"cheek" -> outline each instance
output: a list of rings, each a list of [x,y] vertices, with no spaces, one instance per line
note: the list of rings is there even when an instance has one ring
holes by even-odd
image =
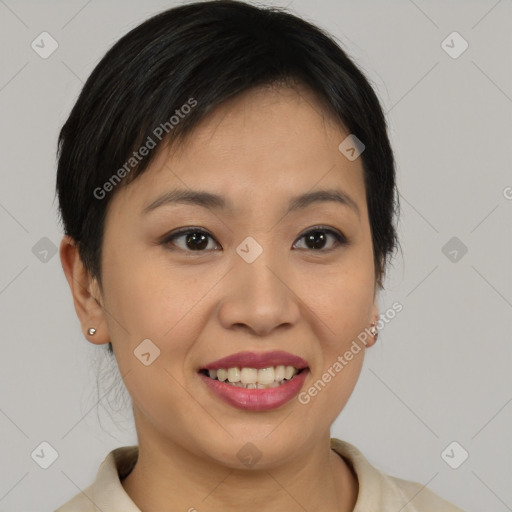
[[[368,326],[369,317],[373,303],[374,284],[372,268],[359,263],[354,259],[354,264],[341,264],[325,273],[316,273],[309,278],[304,280],[302,285],[305,301],[322,321],[315,324],[322,329],[322,333],[317,333],[320,340],[325,340],[328,351],[340,351]]]
[[[324,306],[326,312],[325,321],[330,329],[330,337],[332,348],[340,351],[363,331],[368,325],[368,320],[371,307],[373,303],[373,286],[368,286],[361,282],[357,282],[353,285],[349,282],[343,280],[336,289],[333,289],[329,295],[324,298],[326,302]]]
[[[150,337],[161,338],[164,332],[172,327],[173,309],[178,315],[183,299],[183,288],[179,274],[173,273],[169,265],[167,269],[161,257],[157,262],[155,256],[160,250],[147,251],[140,244],[121,241],[114,246],[110,246],[105,252],[103,262],[105,279],[105,289],[108,293],[106,307],[110,309],[112,314],[132,335]],[[116,330],[115,322],[111,322]]]
[[[119,355],[119,364],[129,367],[134,356],[133,352],[143,340],[150,339],[158,348],[167,365],[172,365],[174,372],[180,372],[193,341],[199,337],[202,327],[202,308],[205,304],[200,300],[205,297],[215,281],[214,276],[204,280],[199,278],[196,271],[185,271],[172,265],[158,249],[138,253],[134,243],[131,252],[112,250],[105,254],[105,264],[106,318],[112,341]]]
[[[185,287],[178,271],[173,273],[145,257],[138,257],[133,252],[129,258],[113,251],[105,259],[105,289],[108,293],[106,305],[106,318],[120,373],[133,402],[151,422],[157,423],[157,417],[172,426],[181,412],[190,410],[190,395],[183,391],[184,365],[191,341],[197,336],[197,323],[186,322],[187,314],[198,300],[197,293],[190,292],[190,287]],[[160,405],[174,403],[171,411],[160,411]],[[148,352],[148,359],[143,357]]]
[[[347,403],[354,389],[361,371],[365,351],[361,350],[351,361],[340,362],[336,356],[326,358],[324,368],[315,373],[314,377],[310,379],[303,391],[298,396],[298,401],[304,409],[304,413],[321,420],[324,425],[329,426],[334,422]],[[343,350],[339,355],[343,357]]]
[[[308,304],[320,321],[312,323],[317,330],[315,334],[318,341],[319,365],[314,371],[302,403],[309,402],[315,411],[319,411],[328,416],[328,421],[333,421],[347,402],[357,382],[364,361],[365,345],[358,336],[363,335],[365,340],[368,335],[364,329],[369,327],[369,320],[373,304],[374,287],[372,266],[374,261],[367,257],[366,251],[355,251],[337,266],[322,274],[318,273],[303,282],[303,289],[308,299]]]

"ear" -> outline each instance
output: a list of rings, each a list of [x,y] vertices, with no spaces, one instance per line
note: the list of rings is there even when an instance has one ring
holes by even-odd
[[[378,324],[377,323],[380,318],[379,308],[377,304],[377,297],[375,297],[374,302],[372,306],[369,324],[374,323]],[[367,329],[368,333],[368,337],[366,342],[366,346],[367,348],[372,346],[375,344],[376,340],[369,332],[370,324]]]
[[[62,266],[71,291],[76,312],[81,324],[82,330],[88,341],[94,344],[104,344],[110,342],[102,303],[102,299],[99,286],[96,279],[92,279],[82,262],[75,241],[70,237],[65,235],[61,242],[59,252]],[[96,329],[96,333],[92,336],[88,332],[89,327]]]

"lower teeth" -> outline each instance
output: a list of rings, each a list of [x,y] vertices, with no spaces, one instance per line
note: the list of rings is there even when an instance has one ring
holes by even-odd
[[[244,384],[241,382],[229,382],[228,380],[224,381],[220,381],[235,387],[239,387],[247,389],[265,389],[277,387],[292,380],[295,376],[290,379],[285,379],[278,382],[274,381],[273,383],[269,384],[264,384],[254,383]],[[217,379],[211,379],[214,380],[219,380]]]

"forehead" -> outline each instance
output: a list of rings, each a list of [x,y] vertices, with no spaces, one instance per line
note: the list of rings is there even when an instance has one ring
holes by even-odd
[[[315,189],[340,189],[350,195],[362,208],[365,204],[363,170],[360,158],[350,162],[337,147],[350,134],[322,106],[313,93],[306,88],[264,87],[246,92],[219,106],[198,124],[183,143],[168,150],[163,146],[149,168],[128,186],[121,190],[117,202],[136,204],[139,210],[145,208],[158,194],[175,188],[207,191],[226,197],[236,208],[258,208]]]
[[[267,153],[275,160],[277,153],[281,153],[281,158],[311,155],[313,149],[325,150],[332,149],[332,145],[345,131],[340,124],[335,122],[331,113],[324,109],[313,92],[302,86],[291,87],[265,86],[247,91],[220,105],[195,128],[193,135],[187,138],[177,155],[183,152],[198,154],[206,153],[203,148],[207,147],[220,156],[228,153],[230,158],[237,157],[243,160],[244,154],[259,152],[259,160],[264,160]]]

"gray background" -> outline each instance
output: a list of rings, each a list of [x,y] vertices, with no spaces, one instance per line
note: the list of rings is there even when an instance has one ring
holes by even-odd
[[[467,511],[512,511],[512,380],[510,366],[512,359],[512,175],[511,168],[512,70],[512,0],[432,2],[416,0],[377,1],[289,0],[272,3],[290,8],[333,33],[371,79],[388,114],[391,140],[395,150],[403,210],[399,228],[404,257],[398,253],[380,298],[382,314],[397,300],[404,308],[381,332],[377,345],[368,351],[362,375],[350,401],[334,425],[332,435],[353,443],[383,472],[422,483]],[[0,1],[0,95],[2,152],[0,202],[1,249],[0,306],[2,341],[0,404],[0,512],[51,511],[92,482],[101,461],[112,448],[137,442],[124,389],[110,386],[118,374],[104,362],[103,350],[84,341],[57,254],[43,252],[61,241],[54,199],[56,137],[88,75],[107,50],[121,36],[153,14],[178,3],[169,1]],[[60,44],[51,56],[43,60],[30,45],[45,30]],[[30,455],[45,440],[59,453],[49,469],[42,469]],[[455,30],[470,44],[462,55],[452,58],[441,44]],[[448,41],[452,52],[461,50],[461,40]],[[456,469],[450,468],[461,460],[462,448],[470,457]],[[441,454],[452,441],[460,443],[443,458]],[[108,377],[97,387],[97,372]]]

